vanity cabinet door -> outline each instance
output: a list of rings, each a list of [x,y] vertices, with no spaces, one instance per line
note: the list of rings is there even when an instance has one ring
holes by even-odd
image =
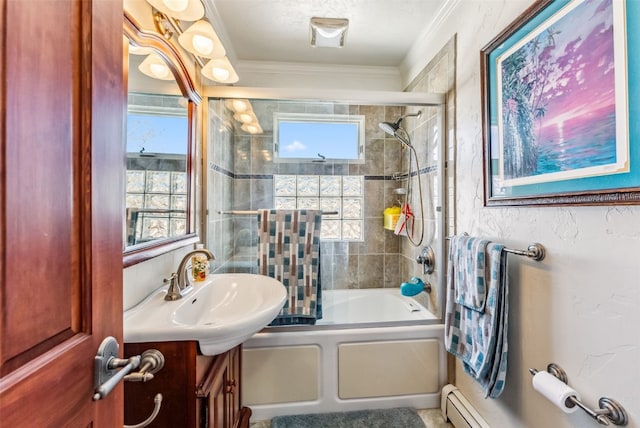
[[[199,428],[231,428],[230,421],[230,416],[227,397],[227,390],[229,381],[228,360],[228,352],[214,357],[212,361],[207,365],[205,374],[200,380],[196,389],[196,395],[201,402],[200,413]],[[204,360],[201,356],[199,359],[199,365],[204,364]]]
[[[207,373],[197,390],[197,394],[209,407],[201,413],[206,416],[201,419],[200,428],[248,428],[251,412],[249,408],[240,408],[241,354],[241,345],[223,354],[216,356]]]
[[[161,393],[163,397],[160,411],[150,427],[159,428],[196,427],[198,415],[198,404],[194,393],[198,374],[196,368],[197,342],[190,341],[186,342],[163,342],[129,343],[125,344],[124,354],[128,356],[139,355],[148,349],[157,349],[164,355],[165,361],[164,367],[154,375],[153,379],[145,383],[137,382],[125,382],[124,395],[125,402],[124,411],[124,420],[126,425],[134,425],[140,423],[150,415],[153,408],[154,398],[157,393]]]
[[[180,427],[215,428],[248,428],[251,411],[247,408],[240,410],[240,365],[241,347],[239,346],[225,353],[214,356],[199,355],[197,342],[192,341],[184,342],[154,342],[125,344],[125,355],[138,355],[148,349],[156,349],[163,353],[165,360],[165,366],[154,375],[154,379],[145,383],[125,382],[125,424],[134,425],[144,420],[150,414],[153,407],[153,398],[158,392],[163,395],[162,405],[156,420],[149,426],[172,428]]]

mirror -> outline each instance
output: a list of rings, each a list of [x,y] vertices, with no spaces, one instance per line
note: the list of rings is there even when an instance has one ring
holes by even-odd
[[[130,73],[126,125],[126,153],[125,223],[126,232],[125,247],[132,247],[186,234],[187,193],[188,117],[187,100],[180,96],[151,93],[135,92],[135,85],[131,84],[134,73]],[[136,60],[130,55],[130,65]]]
[[[197,241],[194,217],[194,185],[192,159],[194,153],[196,109],[201,100],[179,51],[159,34],[143,30],[137,22],[125,12],[124,21],[124,33],[130,44],[128,61],[125,65],[125,77],[128,82],[126,132],[126,160],[124,228],[124,267],[128,266]],[[150,77],[140,71],[151,58],[156,58],[149,71],[157,77]]]

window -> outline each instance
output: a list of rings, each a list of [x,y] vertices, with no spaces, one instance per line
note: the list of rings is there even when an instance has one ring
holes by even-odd
[[[342,241],[363,241],[364,196],[364,176],[308,175],[274,175],[274,209],[320,209],[324,212],[335,212],[336,214],[323,215],[321,234],[321,240]]]
[[[325,161],[341,162],[364,163],[364,116],[360,115],[293,114],[288,113],[274,113],[274,150],[276,162]]]

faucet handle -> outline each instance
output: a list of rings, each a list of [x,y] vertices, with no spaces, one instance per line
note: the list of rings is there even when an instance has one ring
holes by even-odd
[[[178,284],[177,277],[176,273],[172,273],[169,278],[165,278],[163,281],[164,283],[168,283],[170,284],[168,288],[167,293],[164,298],[164,300],[169,301],[173,301],[177,300],[181,298],[180,289]]]

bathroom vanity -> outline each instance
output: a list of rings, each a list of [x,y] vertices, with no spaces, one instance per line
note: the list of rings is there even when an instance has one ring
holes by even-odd
[[[199,351],[197,341],[174,341],[167,342],[125,343],[124,355],[138,355],[148,349],[157,349],[165,356],[165,364],[152,380],[144,383],[138,382],[125,382],[125,424],[131,425],[139,423],[147,418],[153,409],[154,397],[157,393],[161,393],[163,397],[161,408],[156,418],[150,426],[172,428],[179,427],[192,428],[248,428],[251,410],[240,405],[241,365],[241,345],[221,354],[212,356],[202,355]]]

